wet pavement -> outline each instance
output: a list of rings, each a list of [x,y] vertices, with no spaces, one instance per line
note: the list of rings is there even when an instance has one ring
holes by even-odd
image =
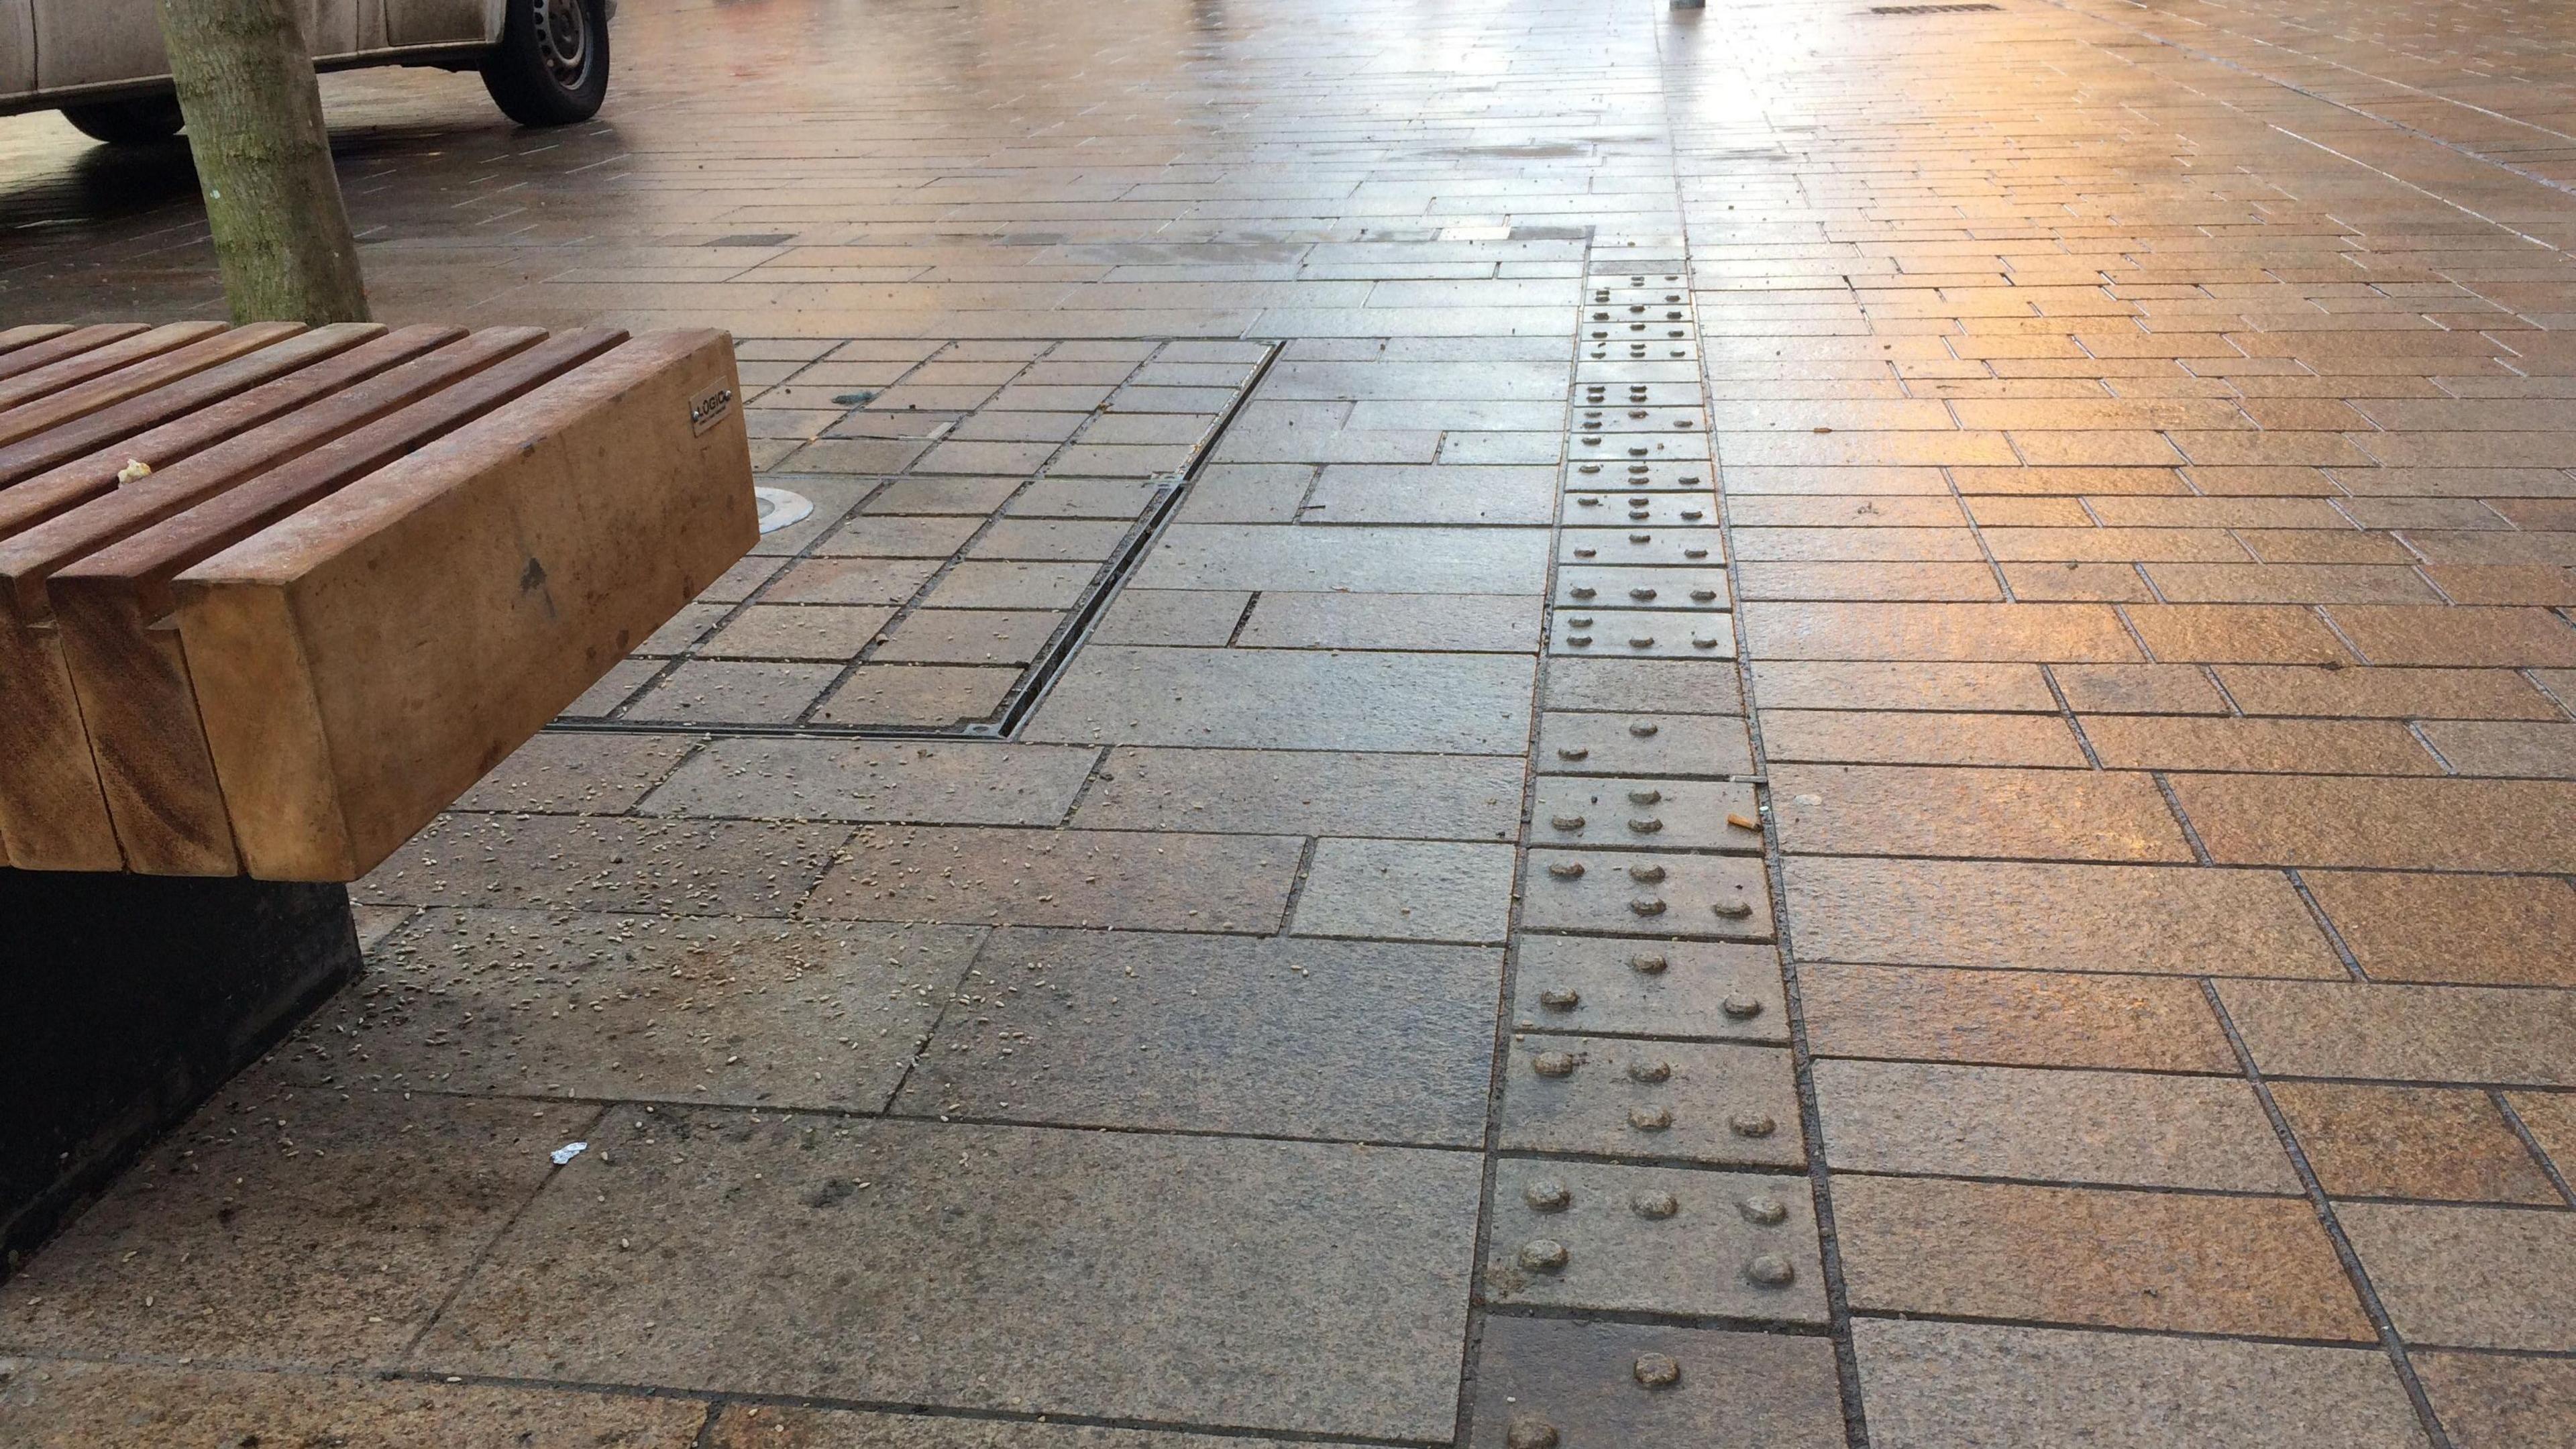
[[[373,969],[0,1288],[0,1439],[43,1446],[276,1444],[1211,1449],[1220,1444],[2536,1449],[2576,1439],[2576,350],[2576,28],[2552,6],[2319,0],[1715,6],[1182,1],[1126,6],[627,0],[610,108],[572,132],[512,133],[469,78],[382,72],[325,81],[374,297],[389,320],[726,326],[740,338],[763,479],[816,504],[357,891]],[[0,307],[8,321],[209,315],[218,298],[184,173],[32,117],[0,124]]]

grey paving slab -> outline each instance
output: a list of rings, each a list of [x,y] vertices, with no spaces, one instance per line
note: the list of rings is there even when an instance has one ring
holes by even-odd
[[[1515,939],[1515,1027],[1524,1031],[1787,1042],[1788,1026],[1775,947],[1711,943],[1644,942],[1522,934]]]
[[[1221,647],[1230,641],[1252,598],[1249,591],[1173,590],[1130,588],[1121,590],[1107,605],[1087,638],[1090,643],[1160,646]]]
[[[1557,521],[1568,529],[1714,530],[1718,517],[1714,494],[1707,491],[1573,492],[1561,499]]]
[[[1933,1174],[2290,1194],[2300,1191],[2299,1179],[2249,1083],[2224,1078],[1827,1059],[1814,1064],[1814,1083],[1829,1165],[1839,1170]]]
[[[703,1402],[540,1387],[432,1383],[350,1374],[277,1373],[215,1367],[0,1359],[0,1437],[19,1449],[166,1449],[179,1445],[403,1446],[444,1444],[507,1445],[554,1449],[609,1442],[625,1449],[694,1449],[711,1408]]]
[[[2219,993],[2260,1068],[2271,1074],[2560,1086],[2576,1085],[2576,993],[2562,990],[2233,980],[2222,985]]]
[[[734,1405],[717,1410],[705,1449],[925,1449],[1289,1449],[1288,1442],[1271,1439],[945,1415],[903,1415],[757,1405]]]
[[[817,557],[792,565],[770,585],[762,597],[768,603],[868,605],[894,606],[910,599],[936,570],[943,555],[935,557]]]
[[[1766,881],[1759,860],[1640,852],[1532,848],[1524,872],[1522,926],[1528,930],[1689,940],[1768,940],[1772,931]]]
[[[1641,459],[1606,460],[1588,457],[1570,462],[1561,474],[1565,492],[1600,492],[1708,490],[1712,469],[1705,460]],[[1696,382],[1647,384],[1677,394],[1697,395]]]
[[[1652,777],[1671,780],[1752,774],[1749,739],[1743,721],[1731,717],[1646,713],[1548,711],[1541,715],[1536,756],[1538,772],[1543,775]],[[1551,667],[1551,677],[1563,666]]]
[[[1063,610],[1075,604],[1101,571],[1099,563],[1011,562],[970,560],[953,565],[922,599],[925,609],[982,610]]]
[[[1215,747],[1518,754],[1527,744],[1533,662],[1522,658],[1411,654],[1335,654],[1306,651],[1165,649],[1094,645],[1078,652],[1023,733],[1030,740]]]
[[[1548,651],[1558,657],[1731,661],[1736,653],[1730,614],[1580,607],[1554,609],[1549,614]]]
[[[508,756],[458,802],[458,809],[611,814],[626,812],[701,741],[687,734],[618,734],[586,733],[539,734]]]
[[[1436,841],[1332,838],[1317,840],[1290,930],[1294,935],[1467,942],[1502,942],[1508,927],[1516,852],[1508,845]]]
[[[1542,700],[1548,710],[1675,713],[1679,714],[1742,715],[1742,691],[1734,670],[1705,668],[1701,662],[1554,657],[1548,662]]]
[[[737,737],[712,741],[642,802],[639,813],[659,816],[1012,825],[1059,824],[1081,791],[1099,751],[1089,747]]]
[[[1600,506],[1582,510],[1586,515],[1597,513],[1604,517],[1579,519],[1558,532],[1556,548],[1559,564],[1586,567],[1670,567],[1696,571],[1724,564],[1727,554],[1721,530],[1709,526],[1671,524],[1629,527],[1616,500],[1606,500]]]
[[[1197,525],[1230,524],[1286,524],[1298,521],[1306,494],[1321,469],[1313,464],[1219,464],[1208,466],[1180,502],[1175,517],[1178,523]]]
[[[1187,523],[1171,526],[1133,575],[1138,587],[1187,589],[1540,594],[1546,587],[1548,532],[1544,529],[1334,527],[1326,524],[1247,526]]]
[[[353,897],[369,903],[784,916],[799,904],[850,831],[846,825],[456,814],[441,817],[351,889]]]
[[[866,515],[984,515],[999,509],[1023,485],[1020,477],[958,477],[901,478],[886,484],[860,511]]]
[[[870,1111],[884,1109],[985,934],[977,929],[547,911],[439,909],[422,912],[370,957],[370,979],[325,1007],[277,1059],[277,1070],[297,1084],[415,1088],[494,1094],[675,1101]]]
[[[890,608],[861,606],[752,604],[695,647],[701,659],[770,659],[844,662],[856,658],[894,613]]]
[[[814,709],[812,720],[823,724],[945,727],[959,723],[984,720],[994,714],[1023,674],[1017,667],[998,667],[872,663],[859,666]]]
[[[1011,499],[1002,511],[1006,518],[1116,519],[1125,522],[1140,518],[1166,486],[1159,481],[1101,478],[1049,477],[1035,480]]]
[[[1524,764],[1518,757],[1494,756],[1120,747],[1110,750],[1071,823],[1085,828],[1276,832],[1336,836],[1509,841],[1518,835]]]
[[[1803,1177],[1513,1158],[1498,1164],[1487,1209],[1489,1248],[1483,1287],[1488,1302],[1572,1309],[1822,1324],[1827,1312],[1810,1188]]]
[[[1538,645],[1540,612],[1534,600],[1519,595],[1396,593],[1305,593],[1275,591],[1262,593],[1235,640],[1241,647],[1534,653]]]
[[[299,1089],[255,1068],[190,1118],[0,1290],[0,1351],[193,1357],[315,1367],[390,1365],[551,1170],[547,1153],[588,1131],[600,1111],[595,1105],[476,1102],[392,1092]]]
[[[814,916],[833,919],[1102,927],[1114,929],[1270,933],[1280,925],[1304,843],[1296,837],[1071,830],[1014,830],[970,827],[864,826],[850,841],[805,908]]]
[[[923,608],[893,624],[871,658],[878,661],[983,666],[1025,665],[1036,659],[1064,618],[1060,612],[992,609]]]
[[[703,640],[730,611],[730,605],[694,602],[684,606],[662,625],[634,646],[633,653],[640,658],[666,658],[685,653]]]
[[[1490,1072],[1492,1001],[1501,969],[1498,951],[1453,946],[1014,929],[997,933],[968,976],[896,1106],[903,1113],[1088,1126],[1480,1146]]]
[[[1435,525],[1544,526],[1555,512],[1556,480],[1554,467],[1457,464],[1412,466],[1338,464],[1326,467],[1307,499],[1306,516],[1309,523]]]
[[[2377,1348],[2336,1348],[1986,1325],[1861,1318],[1852,1328],[1873,1444],[1893,1449],[2050,1449],[2075,1443],[2111,1449],[2240,1449],[2254,1445],[2313,1446],[2324,1449],[2418,1449],[2428,1443],[2392,1364]]]
[[[2464,1347],[2511,1348],[2564,1352],[2576,1349],[2576,1309],[2565,1290],[2576,1270],[2576,1213],[2559,1208],[2533,1209],[2349,1202],[2337,1205],[2337,1215],[2399,1334],[2410,1343]]]
[[[2512,1357],[2490,1354],[2415,1350],[2409,1357],[2434,1409],[2456,1449],[2565,1449],[2576,1442],[2576,1360],[2550,1357]]]
[[[1454,1420],[1478,1186],[1476,1158],[1452,1152],[882,1120],[846,1121],[699,1109],[615,1110],[592,1143],[518,1219],[410,1359],[428,1371],[633,1383],[1415,1439],[1446,1437]]]
[[[1477,1367],[1472,1444],[1477,1449],[1521,1449],[1538,1444],[1619,1446],[1757,1444],[1783,1449],[1838,1449],[1846,1442],[1831,1343],[1823,1338],[1547,1318],[1491,1316],[1485,1320]]]
[[[1528,1035],[1513,1041],[1506,1068],[1501,1144],[1510,1150],[1733,1166],[1798,1166],[1804,1159],[1787,1051],[1758,1045]]]
[[[1648,849],[1759,854],[1763,843],[1762,815],[1751,784],[1687,779],[1560,775],[1541,778],[1532,795],[1531,843],[1597,849]]]
[[[811,501],[814,510],[807,518],[789,527],[761,536],[750,551],[755,555],[794,556],[828,533],[878,484],[872,479],[847,479],[810,475],[771,475],[765,481],[797,492]]]
[[[788,724],[799,718],[841,673],[841,664],[740,662],[696,659],[684,661],[639,693],[618,714],[623,720],[684,726],[703,723]]]
[[[1712,568],[1661,568],[1560,566],[1552,602],[1563,608],[1614,606],[1633,609],[1724,610],[1730,606],[1732,593],[1724,570]]]
[[[817,557],[919,558],[943,559],[952,555],[974,535],[981,522],[970,516],[883,516],[863,515],[851,519],[812,550]]]
[[[662,660],[648,658],[630,658],[615,663],[591,686],[566,707],[563,713],[566,718],[593,719],[610,715],[662,668]]]

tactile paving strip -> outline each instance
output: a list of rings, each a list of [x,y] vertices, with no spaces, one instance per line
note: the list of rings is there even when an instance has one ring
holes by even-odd
[[[1488,1313],[1470,1441],[1482,1445],[1733,1441],[1737,1430],[1827,1434],[1836,1417],[1833,1349],[1823,1340],[1618,1327],[1602,1332],[1518,1312],[1603,1312],[1812,1332],[1830,1320],[1771,915],[1764,831],[1743,720],[1729,714],[1653,713],[1684,702],[1734,698],[1734,592],[1718,522],[1719,472],[1708,448],[1694,313],[1679,262],[1595,247],[1586,281],[1546,625],[1547,707],[1540,720],[1513,956],[1511,1031],[1495,1145],[1501,1152],[1485,1206],[1480,1298]],[[1587,671],[1600,689],[1554,687],[1556,671]],[[1786,1372],[1800,1382],[1785,1398],[1768,1381]]]

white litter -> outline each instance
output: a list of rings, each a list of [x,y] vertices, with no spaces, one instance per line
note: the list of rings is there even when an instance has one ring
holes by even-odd
[[[152,473],[153,470],[149,464],[139,459],[130,459],[116,475],[116,482],[120,484],[128,484]]]
[[[585,1141],[574,1141],[566,1144],[550,1153],[551,1161],[558,1166],[566,1165],[587,1150],[589,1144]]]

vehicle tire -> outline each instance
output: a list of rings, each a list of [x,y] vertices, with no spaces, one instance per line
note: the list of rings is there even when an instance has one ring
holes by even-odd
[[[610,59],[604,0],[507,0],[506,18],[500,43],[485,59],[480,72],[491,98],[510,119],[531,127],[559,126],[589,119],[599,110],[606,92]]]
[[[98,141],[121,145],[144,144],[166,140],[180,132],[184,120],[174,94],[64,106],[60,110],[65,119],[78,130]]]

